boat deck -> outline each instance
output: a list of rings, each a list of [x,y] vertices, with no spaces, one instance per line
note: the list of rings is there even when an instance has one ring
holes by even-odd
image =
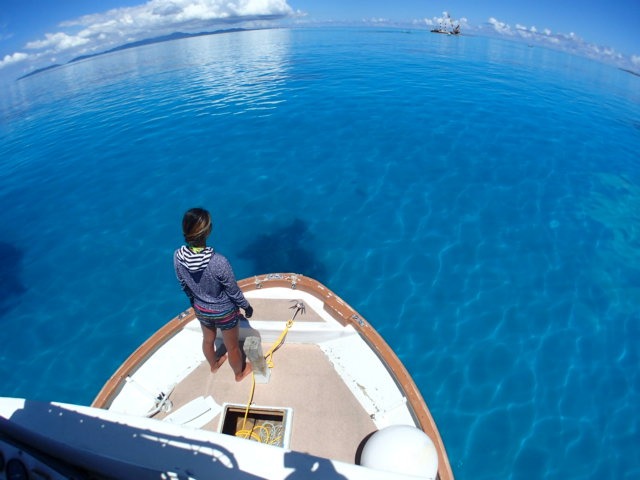
[[[265,384],[256,383],[251,405],[263,407],[292,408],[291,431],[289,449],[355,464],[363,440],[377,429],[369,413],[363,408],[337,372],[331,360],[318,345],[310,343],[297,343],[288,339],[273,355],[274,367],[271,371],[269,382]],[[228,403],[245,407],[250,398],[252,387],[252,379],[250,375],[241,382],[236,382],[229,363],[225,362],[215,374],[210,373],[208,362],[204,361],[175,387],[169,398],[173,404],[172,412],[157,414],[155,418],[161,419],[187,404],[195,398],[211,396],[219,406]],[[253,298],[254,318],[248,323],[281,322],[288,320],[293,313],[290,299],[269,299]],[[327,322],[313,309],[307,306],[305,313],[296,317],[292,332],[298,326],[313,327]],[[202,428],[215,431],[220,429],[221,413],[217,415]],[[241,329],[243,338],[253,333],[248,324]],[[262,346],[265,353],[271,348],[272,343],[263,341]],[[216,342],[218,347],[223,349],[219,337]]]
[[[275,365],[268,384],[256,384],[252,403],[258,406],[287,407],[292,408],[290,449],[350,463],[355,463],[358,448],[363,440],[377,429],[371,418],[356,400],[335,371],[326,355],[316,345],[286,344],[273,356]],[[204,362],[176,387],[170,397],[176,410],[198,396],[210,396],[220,405],[230,403],[246,406],[251,393],[252,381],[250,376],[236,383],[232,371],[227,361],[214,375],[210,372],[208,364]],[[213,419],[202,428],[218,431],[221,414]],[[158,414],[157,418],[161,418],[166,414]],[[263,345],[265,352],[270,346]]]
[[[254,336],[266,354],[277,341],[291,319],[295,320],[280,348],[275,351],[269,381],[265,383],[256,382],[252,397],[252,376],[237,382],[227,361],[214,375],[203,357],[201,328],[191,309],[181,313],[159,330],[134,352],[112,376],[95,399],[93,406],[128,415],[147,416],[187,427],[231,434],[243,429],[262,434],[261,421],[284,425],[283,446],[288,450],[358,465],[362,448],[372,433],[391,425],[408,425],[420,428],[434,441],[439,462],[438,477],[442,480],[453,478],[444,447],[434,422],[420,394],[403,365],[370,324],[331,291],[314,280],[292,274],[270,274],[238,282],[254,309],[253,318],[240,322],[240,343]],[[291,308],[298,301],[304,302],[306,312],[295,316]],[[159,411],[167,394],[172,406],[169,412]],[[252,403],[245,427],[244,414],[248,402]],[[224,349],[220,333],[215,343],[217,349]]]

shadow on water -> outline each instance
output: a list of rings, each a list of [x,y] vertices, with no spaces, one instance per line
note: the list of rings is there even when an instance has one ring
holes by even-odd
[[[0,317],[6,315],[13,307],[17,302],[17,298],[25,293],[26,289],[20,280],[21,275],[21,267],[24,255],[22,251],[13,245],[5,242],[0,242]]]
[[[253,271],[257,273],[287,272],[298,273],[314,278],[321,282],[326,281],[327,269],[319,260],[312,247],[312,237],[307,223],[299,219],[294,219],[290,224],[273,230],[269,233],[260,234],[239,253],[239,257],[251,261],[253,265]]]

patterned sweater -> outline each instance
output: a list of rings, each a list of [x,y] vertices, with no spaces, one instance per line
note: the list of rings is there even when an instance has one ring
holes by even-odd
[[[174,266],[176,274],[182,288],[191,301],[192,306],[196,305],[208,311],[225,312],[237,307],[246,309],[249,305],[237,283],[231,266],[227,259],[214,251],[210,246],[198,253],[194,252],[184,245],[174,252]]]

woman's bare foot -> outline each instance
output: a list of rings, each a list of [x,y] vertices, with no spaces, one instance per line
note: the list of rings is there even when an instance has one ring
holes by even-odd
[[[228,356],[225,352],[225,354],[218,358],[217,359],[215,363],[211,368],[211,373],[216,373],[220,367],[224,364],[228,357]]]
[[[252,368],[251,363],[247,362],[244,369],[241,373],[236,375],[235,378],[236,382],[240,382],[241,381],[252,372]]]

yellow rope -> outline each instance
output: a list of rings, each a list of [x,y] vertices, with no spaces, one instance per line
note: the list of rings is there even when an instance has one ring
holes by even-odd
[[[242,427],[235,435],[244,438],[251,438],[259,442],[263,442],[260,436],[254,433],[255,425],[249,430],[245,429],[250,406],[253,401],[253,397],[255,392],[255,375],[252,371],[252,385],[248,401],[245,410]],[[273,355],[283,344],[289,329],[292,327],[294,320],[293,318],[287,321],[285,328],[279,337],[264,357],[267,362],[267,366],[271,369],[274,369]],[[281,435],[272,441],[274,442],[281,439]],[[261,426],[259,428],[260,429],[268,430]],[[269,433],[267,433],[267,441],[269,438]],[[269,443],[268,441],[262,443]]]
[[[255,376],[252,371],[252,385],[248,402],[245,411],[242,427],[242,429],[236,432],[235,436],[246,438],[253,432],[249,430],[249,435],[245,434],[248,432],[245,429],[247,419],[250,406],[252,402],[255,390]]]
[[[293,326],[293,318],[287,321],[285,328],[279,337],[271,348],[264,357],[267,362],[267,364],[270,369],[274,368],[273,358],[273,354],[281,347],[284,341],[289,329]]]

